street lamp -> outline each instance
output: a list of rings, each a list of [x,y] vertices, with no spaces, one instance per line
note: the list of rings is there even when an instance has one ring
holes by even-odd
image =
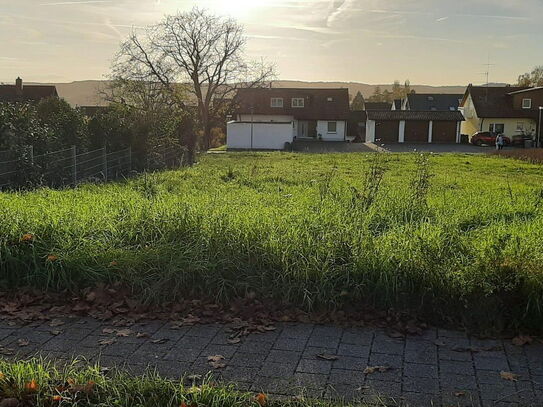
[[[537,145],[538,149],[540,147],[541,131],[543,106],[539,106],[539,117],[538,132],[537,141]]]

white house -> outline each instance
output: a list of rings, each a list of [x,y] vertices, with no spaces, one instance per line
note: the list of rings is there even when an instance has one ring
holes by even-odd
[[[229,149],[265,149],[280,150],[285,148],[285,144],[298,140],[343,141],[348,140],[347,129],[347,122],[349,118],[349,100],[348,89],[304,89],[282,88],[258,88],[254,89],[241,89],[236,96],[236,105],[235,120],[227,123],[227,145]]]

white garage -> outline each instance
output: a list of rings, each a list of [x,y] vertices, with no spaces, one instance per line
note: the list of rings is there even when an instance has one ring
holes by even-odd
[[[227,143],[228,149],[259,149],[282,150],[285,148],[285,143],[293,141],[293,126],[292,122],[254,122],[232,121],[227,124]]]

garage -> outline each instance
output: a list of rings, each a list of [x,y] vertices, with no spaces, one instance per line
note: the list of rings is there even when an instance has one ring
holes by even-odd
[[[412,121],[405,121],[405,143],[428,143],[429,121],[414,120]]]
[[[433,124],[433,132],[432,139],[433,143],[451,144],[456,142],[457,122],[449,121],[434,121]]]
[[[375,142],[385,144],[398,142],[399,122],[397,121],[380,121],[375,123]]]
[[[366,141],[381,144],[392,144],[397,143],[420,144],[436,143],[445,144],[452,144],[460,142],[459,131],[459,124],[465,119],[460,111],[391,111],[367,111],[366,134]]]

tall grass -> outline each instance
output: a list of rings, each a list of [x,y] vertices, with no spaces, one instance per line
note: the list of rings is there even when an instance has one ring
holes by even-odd
[[[442,156],[353,154],[301,155],[278,153],[231,153],[207,156],[194,168],[148,175],[122,183],[106,185],[85,185],[74,190],[56,191],[46,189],[30,193],[0,194],[0,278],[3,288],[27,285],[50,289],[79,288],[101,281],[123,281],[149,301],[211,295],[222,301],[253,291],[259,295],[312,308],[339,308],[370,304],[380,307],[410,307],[432,318],[500,328],[515,327],[539,329],[543,321],[543,216],[540,203],[543,173],[537,165],[487,156],[453,155]],[[24,233],[34,234],[34,241],[20,242]],[[47,261],[47,255],[55,255],[59,260]]]

